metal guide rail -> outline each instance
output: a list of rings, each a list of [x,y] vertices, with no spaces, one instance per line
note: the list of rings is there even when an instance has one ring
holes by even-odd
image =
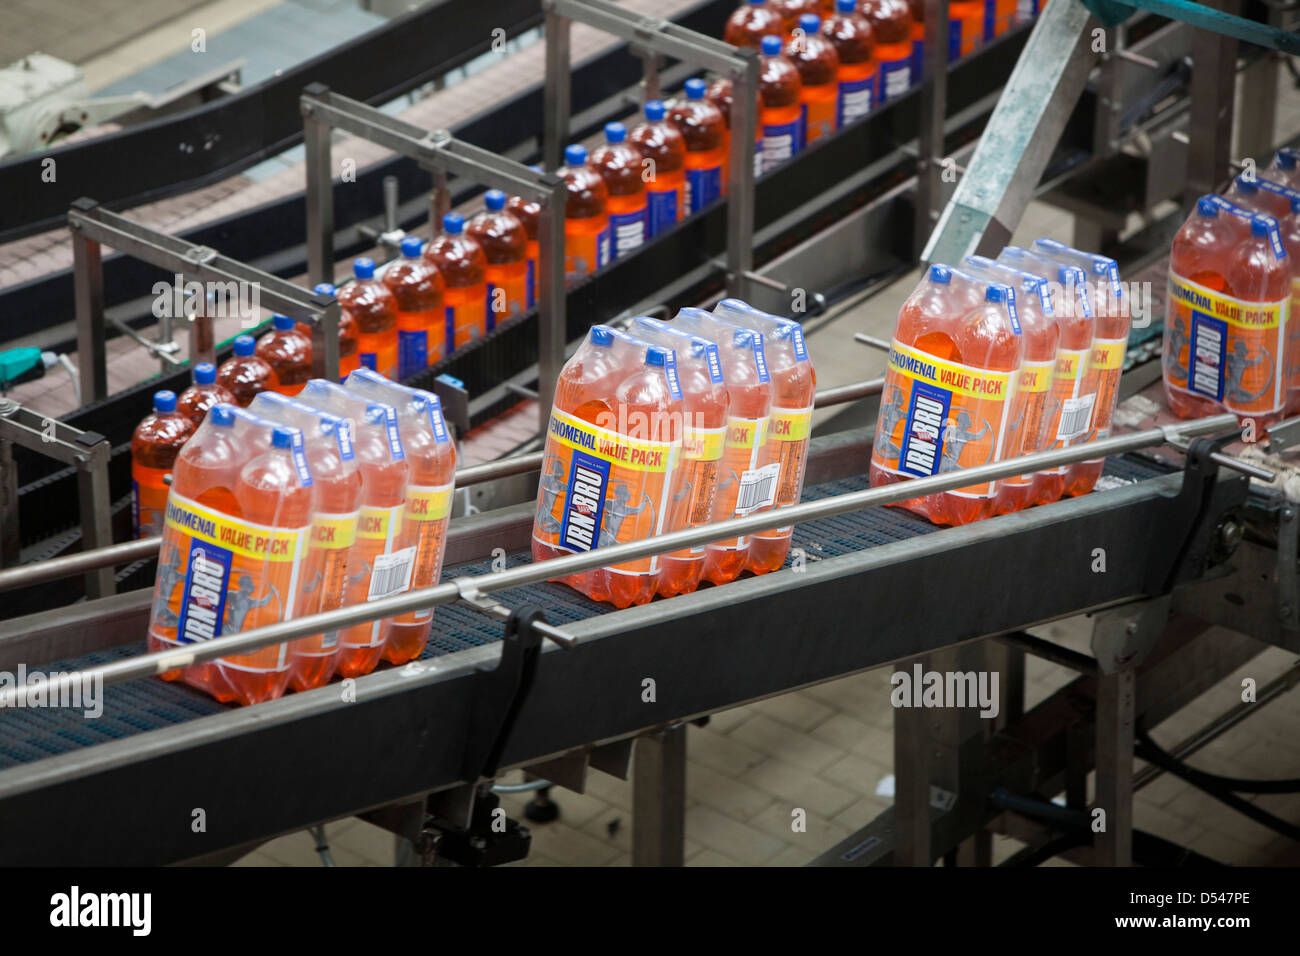
[[[139,654],[150,595],[137,592],[0,624],[0,670],[79,652],[43,671],[95,668],[105,679],[102,716],[92,721],[66,709],[0,709],[0,861],[155,863],[185,860],[476,779],[481,770],[470,749],[501,716],[484,710],[498,662],[505,662],[498,625],[462,597],[488,593],[505,608],[540,607],[573,646],[540,646],[533,680],[493,766],[519,766],[958,642],[1165,591],[1179,580],[1200,576],[1217,558],[1210,546],[1219,523],[1246,499],[1246,479],[1199,472],[1160,474],[1157,468],[1112,457],[1107,470],[1132,484],[960,528],[938,529],[905,512],[868,506],[909,496],[897,486],[867,490],[861,471],[870,451],[870,433],[862,430],[813,440],[805,501],[789,514],[797,523],[791,560],[781,571],[618,612],[546,580],[546,576],[651,550],[667,550],[772,520],[763,515],[536,565],[522,563],[533,516],[528,506],[475,516],[454,524],[448,547],[484,556],[500,545],[512,553],[505,571],[492,571],[490,559],[450,568],[445,583],[425,591],[268,627],[186,649],[206,658],[366,616],[388,616],[401,604],[441,604],[429,649],[420,661],[358,679],[350,700],[337,684],[248,708],[227,708],[188,688],[152,680],[114,680],[151,671],[166,654]],[[1070,450],[1080,457],[1145,448],[1174,434],[1152,430]],[[910,492],[971,481],[973,471],[907,483]],[[982,469],[1003,475],[1065,456],[1050,453]],[[1231,426],[1231,416],[1216,416],[1177,429],[1190,437]],[[1096,546],[1108,549],[1108,574],[1086,573]],[[189,824],[194,806],[207,809],[209,831],[195,834]],[[1033,582],[1032,586],[993,586],[973,569],[998,568],[998,582]],[[644,703],[640,689],[647,676],[657,681],[656,701]]]

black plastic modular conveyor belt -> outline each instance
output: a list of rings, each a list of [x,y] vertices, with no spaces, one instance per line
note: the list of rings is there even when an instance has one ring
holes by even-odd
[[[109,686],[103,690],[103,715],[93,720],[84,720],[82,710],[56,707],[20,708],[0,712],[0,770],[205,717],[231,708],[184,684],[150,678]],[[842,555],[938,531],[937,526],[898,508],[878,507],[796,525],[791,549],[801,549],[810,561]],[[437,608],[433,633],[422,658],[441,656],[499,641],[503,630],[500,622],[462,603]],[[610,605],[596,603],[563,584],[543,583],[500,592],[497,599],[510,608],[530,603],[545,608],[550,622],[560,626],[613,610]],[[44,674],[82,670],[145,652],[142,641],[32,668]],[[1126,483],[1166,474],[1171,469],[1133,455],[1107,459],[1105,474]],[[814,500],[866,488],[865,474],[807,487],[803,500]],[[444,579],[485,574],[492,570],[490,559],[444,569]],[[529,554],[521,552],[507,556],[508,567],[529,561]]]

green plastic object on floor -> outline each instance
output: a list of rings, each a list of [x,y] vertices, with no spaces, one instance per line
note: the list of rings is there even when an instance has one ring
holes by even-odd
[[[39,366],[43,366],[41,349],[37,348],[18,348],[0,352],[0,384],[14,383],[24,375]]]

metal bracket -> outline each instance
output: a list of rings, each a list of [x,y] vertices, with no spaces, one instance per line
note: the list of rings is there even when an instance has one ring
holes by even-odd
[[[1091,649],[1103,674],[1115,674],[1122,670],[1134,667],[1144,659],[1163,633],[1168,617],[1171,600],[1171,595],[1163,595],[1157,598],[1099,612],[1095,615],[1091,640]]]
[[[518,611],[514,612],[487,595],[483,594],[474,583],[473,578],[464,577],[453,580],[462,600],[483,612],[509,622]],[[565,650],[570,650],[577,645],[577,638],[561,629],[547,623],[540,616],[539,610],[539,618],[531,623],[532,629],[549,638]]]
[[[1300,630],[1300,588],[1297,581],[1298,536],[1300,532],[1300,508],[1290,500],[1284,502],[1280,511],[1277,534],[1277,579],[1276,586],[1278,605],[1278,615],[1283,629],[1290,631]]]

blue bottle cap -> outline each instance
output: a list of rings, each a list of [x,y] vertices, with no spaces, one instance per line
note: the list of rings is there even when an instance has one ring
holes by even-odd
[[[216,379],[216,367],[211,363],[199,363],[193,367],[193,380],[195,384],[204,385],[209,385],[214,383]]]
[[[780,37],[775,35],[766,35],[761,40],[761,52],[765,55],[772,56],[781,54],[783,44]]]
[[[766,4],[766,0],[749,0],[749,4],[752,6],[762,6]]]
[[[665,348],[657,346],[652,346],[646,349],[645,362],[648,366],[659,367],[665,367],[668,363],[668,358],[669,350]]]
[[[947,285],[951,280],[951,270],[946,266],[937,264],[931,266],[928,274],[931,282]]]
[[[256,343],[253,337],[249,335],[239,335],[234,341],[234,353],[236,356],[243,357],[251,356],[255,353]]]
[[[295,322],[291,317],[279,314],[274,314],[272,318],[273,328],[279,331],[286,331],[294,328]]]
[[[1272,224],[1271,220],[1265,217],[1259,216],[1254,216],[1251,221],[1251,234],[1255,237],[1268,237],[1270,233],[1270,228]]]
[[[464,232],[464,219],[459,213],[446,213],[443,218],[443,231],[449,235],[458,235]]]
[[[335,295],[337,290],[333,284],[325,282],[326,283],[320,283],[313,287],[313,292],[318,294]]]
[[[1279,169],[1286,170],[1290,170],[1295,168],[1297,164],[1297,158],[1294,151],[1290,149],[1285,148],[1278,151],[1276,155],[1276,164]]]
[[[999,303],[1005,302],[1007,297],[1006,295],[1007,289],[1000,285],[992,284],[987,287],[985,298],[986,302]]]
[[[606,141],[610,144],[617,144],[625,142],[626,138],[626,127],[621,122],[610,122],[605,125],[604,130],[606,137]]]
[[[353,267],[354,276],[359,279],[370,279],[374,277],[375,268],[375,264],[373,260],[367,257],[355,259]]]
[[[292,448],[294,435],[291,430],[282,426],[276,426],[272,432],[272,446],[276,448]]]
[[[410,259],[418,258],[421,253],[423,245],[422,240],[416,236],[408,236],[403,238],[400,244],[400,250],[403,256]]]
[[[591,327],[589,338],[591,344],[603,347],[611,346],[615,338],[614,330],[607,326],[599,325]]]
[[[1218,209],[1210,196],[1202,196],[1197,203],[1197,212],[1199,216],[1210,218],[1218,215]]]
[[[235,420],[235,411],[233,406],[223,403],[219,403],[209,410],[205,420],[213,425],[221,427],[232,427]]]
[[[686,96],[688,100],[700,100],[704,99],[707,89],[705,82],[702,79],[694,78],[685,82],[684,89]]]
[[[486,209],[490,211],[500,211],[504,209],[507,201],[506,195],[503,191],[496,189],[490,189],[484,195],[484,201]]]
[[[173,412],[176,407],[177,398],[174,392],[167,390],[160,390],[154,394],[153,405],[154,412],[164,413]]]
[[[1246,195],[1253,195],[1259,192],[1259,187],[1257,183],[1247,180],[1242,177],[1237,177],[1235,181],[1238,191]]]
[[[818,32],[820,25],[820,19],[817,15],[809,13],[801,15],[798,22],[800,28],[804,30],[805,35],[809,35]]]
[[[662,121],[665,115],[665,104],[660,100],[650,100],[645,105],[645,115],[648,120],[652,122],[657,122]]]
[[[843,14],[852,14],[855,10],[856,0],[837,0],[836,5],[837,12]]]
[[[579,144],[573,144],[565,148],[564,161],[566,166],[572,168],[584,166],[587,162],[587,151],[585,147]]]

